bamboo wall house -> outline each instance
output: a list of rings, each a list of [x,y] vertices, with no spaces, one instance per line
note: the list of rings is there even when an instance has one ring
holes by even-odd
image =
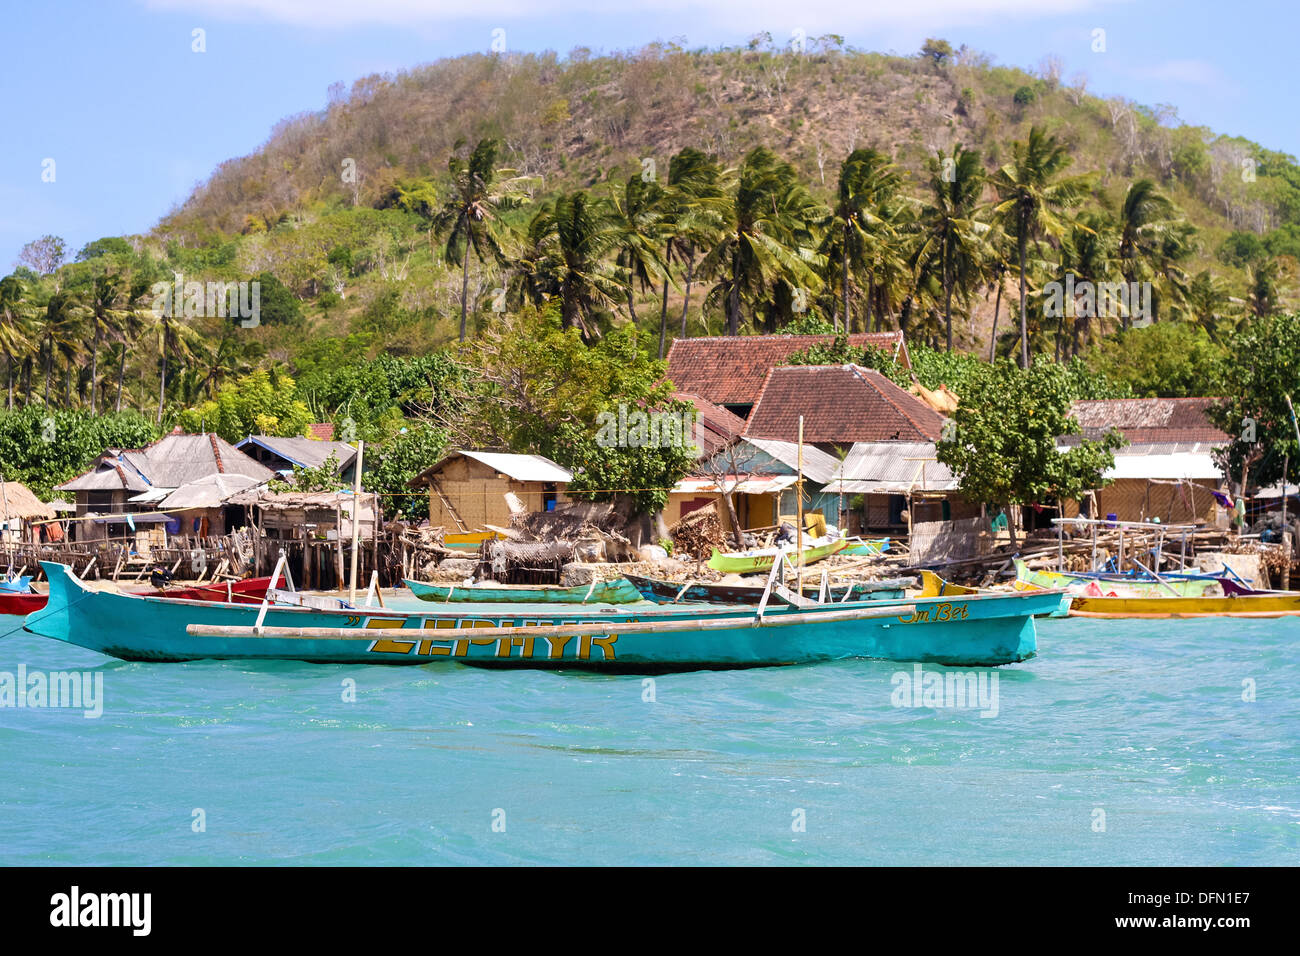
[[[1097,437],[1114,427],[1131,443],[1115,452],[1115,466],[1104,474],[1112,483],[1094,493],[1096,512],[1090,516],[1102,518],[1114,515],[1117,520],[1142,521],[1158,518],[1163,522],[1216,524],[1224,519],[1213,492],[1224,487],[1225,477],[1214,458],[1213,450],[1229,441],[1229,436],[1211,423],[1205,413],[1216,398],[1155,399],[1075,401],[1071,414],[1080,422],[1083,437]],[[1065,503],[1065,517],[1092,512],[1093,501]],[[1059,444],[1064,449],[1075,443],[1080,436],[1064,436]]]
[[[489,525],[508,526],[512,513],[520,510],[538,512],[552,511],[558,503],[568,501],[565,491],[573,473],[543,456],[461,450],[451,453],[422,472],[408,484],[411,488],[428,488],[430,525],[464,533],[484,529]]]

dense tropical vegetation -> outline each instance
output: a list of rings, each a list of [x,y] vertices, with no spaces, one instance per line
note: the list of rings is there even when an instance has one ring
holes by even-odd
[[[1052,382],[1076,397],[1197,394],[1235,386],[1234,353],[1294,307],[1300,239],[1300,168],[1291,157],[1178,123],[1171,110],[1088,96],[1085,77],[1063,82],[1050,60],[1035,74],[995,66],[976,52],[931,39],[917,58],[849,51],[832,35],[791,52],[760,36],[743,50],[691,51],[669,44],[625,55],[466,57],[332,91],[326,110],[285,121],[259,153],[228,163],[147,236],[105,237],[69,255],[58,236],[33,239],[0,286],[0,347],[8,421],[53,410],[81,421],[121,413],[137,443],[178,424],[239,438],[252,431],[300,435],[309,421],[332,421],[341,437],[372,441],[386,492],[398,496],[417,462],[455,442],[491,443],[572,461],[583,444],[574,429],[617,402],[667,402],[655,386],[670,339],[695,334],[903,330],[922,385],[984,395],[992,359],[1004,356],[1035,382],[1044,361],[1063,370]],[[1151,309],[1088,310],[1084,295],[1053,309],[1053,290],[1067,282],[1145,284]],[[593,488],[622,476],[668,474],[662,459],[602,461]],[[864,361],[907,385],[911,378],[885,358],[838,344],[802,358]],[[236,296],[211,283],[258,283],[260,311],[253,323],[232,311]],[[16,446],[0,447],[0,465],[50,487]],[[160,306],[159,286],[184,292]]]

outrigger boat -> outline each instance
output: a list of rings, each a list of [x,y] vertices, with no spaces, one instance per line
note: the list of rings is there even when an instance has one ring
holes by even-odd
[[[607,581],[594,581],[590,584],[570,587],[539,585],[516,585],[482,582],[477,584],[444,586],[409,580],[404,582],[414,596],[426,601],[450,603],[501,603],[622,604],[638,602],[644,599],[641,592],[624,577]]]
[[[1162,574],[1161,578],[1141,578],[1129,575],[1107,576],[1058,572],[1043,570],[1031,570],[1021,558],[1014,558],[1017,576],[1013,586],[1021,590],[1032,588],[1064,588],[1081,592],[1088,589],[1103,595],[1142,597],[1176,596],[1183,597],[1200,597],[1222,592],[1221,579],[1217,577],[1182,577]]]
[[[1084,595],[1074,597],[1069,610],[1070,616],[1089,618],[1186,618],[1209,617],[1275,618],[1300,615],[1300,592],[1247,591],[1226,596],[1189,597],[1170,596],[1162,597],[1095,597]]]
[[[770,571],[779,556],[784,555],[791,564],[799,562],[799,555],[795,548],[774,546],[735,552],[721,552],[714,548],[707,566],[722,573],[750,574]],[[823,537],[819,539],[810,539],[803,549],[802,564],[808,565],[840,552],[848,545],[848,539]]]
[[[263,601],[271,580],[268,576],[229,582],[183,587],[169,587],[165,589],[148,589],[128,592],[133,594],[207,601],[224,601],[259,604]],[[46,606],[48,595],[34,591],[30,586],[26,593],[0,592],[0,615],[25,616]]]
[[[690,582],[683,584],[629,574],[625,577],[644,599],[660,603],[758,604],[765,590],[762,586]],[[857,582],[850,585],[827,584],[827,600],[836,603],[851,601],[896,601],[906,598],[906,589],[915,583],[913,579],[894,579],[871,582]],[[806,579],[802,592],[804,598],[817,599],[821,593],[821,584]]]
[[[799,598],[769,579],[774,599],[754,607],[652,607],[641,605],[596,607],[511,604],[431,607],[418,611],[239,604],[138,596],[89,589],[64,565],[44,563],[50,586],[49,604],[26,619],[27,631],[127,660],[180,661],[201,659],[298,660],[314,662],[412,664],[452,661],[491,666],[576,667],[636,672],[793,664],[864,657],[970,666],[992,666],[1025,660],[1037,653],[1034,616],[1060,605],[1064,591],[974,595],[969,597],[819,605]]]
[[[932,597],[989,593],[997,593],[989,590],[961,585],[950,582],[931,571],[924,570],[920,572],[922,579],[922,587],[921,594],[925,597]],[[1066,617],[1071,604],[1071,600],[1066,600],[1045,616],[1054,617]],[[1042,590],[1044,589],[1032,586],[1027,588],[1017,589],[1021,591]]]
[[[880,554],[889,550],[890,538],[886,537],[878,539],[870,539],[850,538],[846,547],[842,549],[839,553],[846,556],[862,556]]]

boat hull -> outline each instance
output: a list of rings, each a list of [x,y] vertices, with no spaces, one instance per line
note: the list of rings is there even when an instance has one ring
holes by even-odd
[[[1108,578],[1029,569],[1021,559],[1015,559],[1017,578],[1014,586],[1021,590],[1035,587],[1052,589],[1065,587],[1075,589],[1096,585],[1102,591],[1126,592],[1134,596],[1147,597],[1173,596],[1195,598],[1206,596],[1207,591],[1220,589],[1220,582],[1213,578],[1180,578],[1166,577],[1163,582],[1137,578]]]
[[[770,571],[779,553],[774,549],[765,549],[761,552],[750,553],[740,552],[721,552],[714,548],[707,566],[720,572],[742,574],[764,573]],[[803,549],[803,565],[809,565],[839,552],[849,545],[844,538],[814,547]],[[785,552],[793,565],[797,560],[797,552],[792,550]]]
[[[1226,597],[1157,597],[1143,598],[1121,597],[1074,597],[1069,612],[1070,616],[1100,618],[1177,618],[1222,617],[1274,618],[1300,615],[1300,593],[1264,593]]]
[[[501,603],[626,604],[643,600],[641,592],[627,580],[623,578],[577,587],[506,585],[443,586],[408,580],[404,582],[414,596],[426,601],[446,603]]]
[[[244,605],[151,598],[87,590],[61,566],[50,564],[51,602],[26,620],[27,631],[127,660],[178,661],[205,659],[278,660],[343,663],[416,664],[453,661],[492,666],[582,668],[633,671],[765,666],[860,658],[929,662],[959,666],[992,666],[1026,660],[1037,652],[1033,615],[1060,603],[1063,593],[977,595],[969,598],[908,601],[897,614],[862,620],[807,620],[817,613],[788,607],[769,607],[758,627],[754,608],[654,608],[646,605],[598,608],[484,604],[473,610],[430,607],[429,611],[329,610],[271,606],[266,610],[265,627],[334,628],[335,637],[206,637],[187,634],[190,624],[252,628],[261,609]],[[607,623],[609,632],[565,637],[475,637],[475,628]],[[709,627],[665,633],[619,633],[620,622],[707,622]],[[446,639],[402,635],[402,630],[447,629]],[[889,610],[878,603],[854,601],[834,609]]]
[[[700,583],[692,583],[684,589],[682,584],[629,574],[625,577],[638,591],[643,598],[659,603],[745,604],[758,604],[765,588],[751,585],[735,585]],[[907,594],[903,582],[859,582],[852,585],[852,593],[847,601],[901,601]],[[831,600],[838,603],[845,598],[846,585],[834,585],[829,588]],[[815,599],[820,591],[816,583],[809,584],[810,578],[806,577],[803,596]]]

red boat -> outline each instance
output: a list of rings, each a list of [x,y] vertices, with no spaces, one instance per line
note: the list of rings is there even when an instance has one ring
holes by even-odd
[[[149,588],[128,593],[147,596],[220,602],[230,601],[234,603],[258,604],[263,601],[271,581],[271,577],[259,577],[234,582],[209,584],[187,587]],[[46,607],[47,595],[36,593],[6,593],[0,590],[0,615],[12,615],[23,616]]]

